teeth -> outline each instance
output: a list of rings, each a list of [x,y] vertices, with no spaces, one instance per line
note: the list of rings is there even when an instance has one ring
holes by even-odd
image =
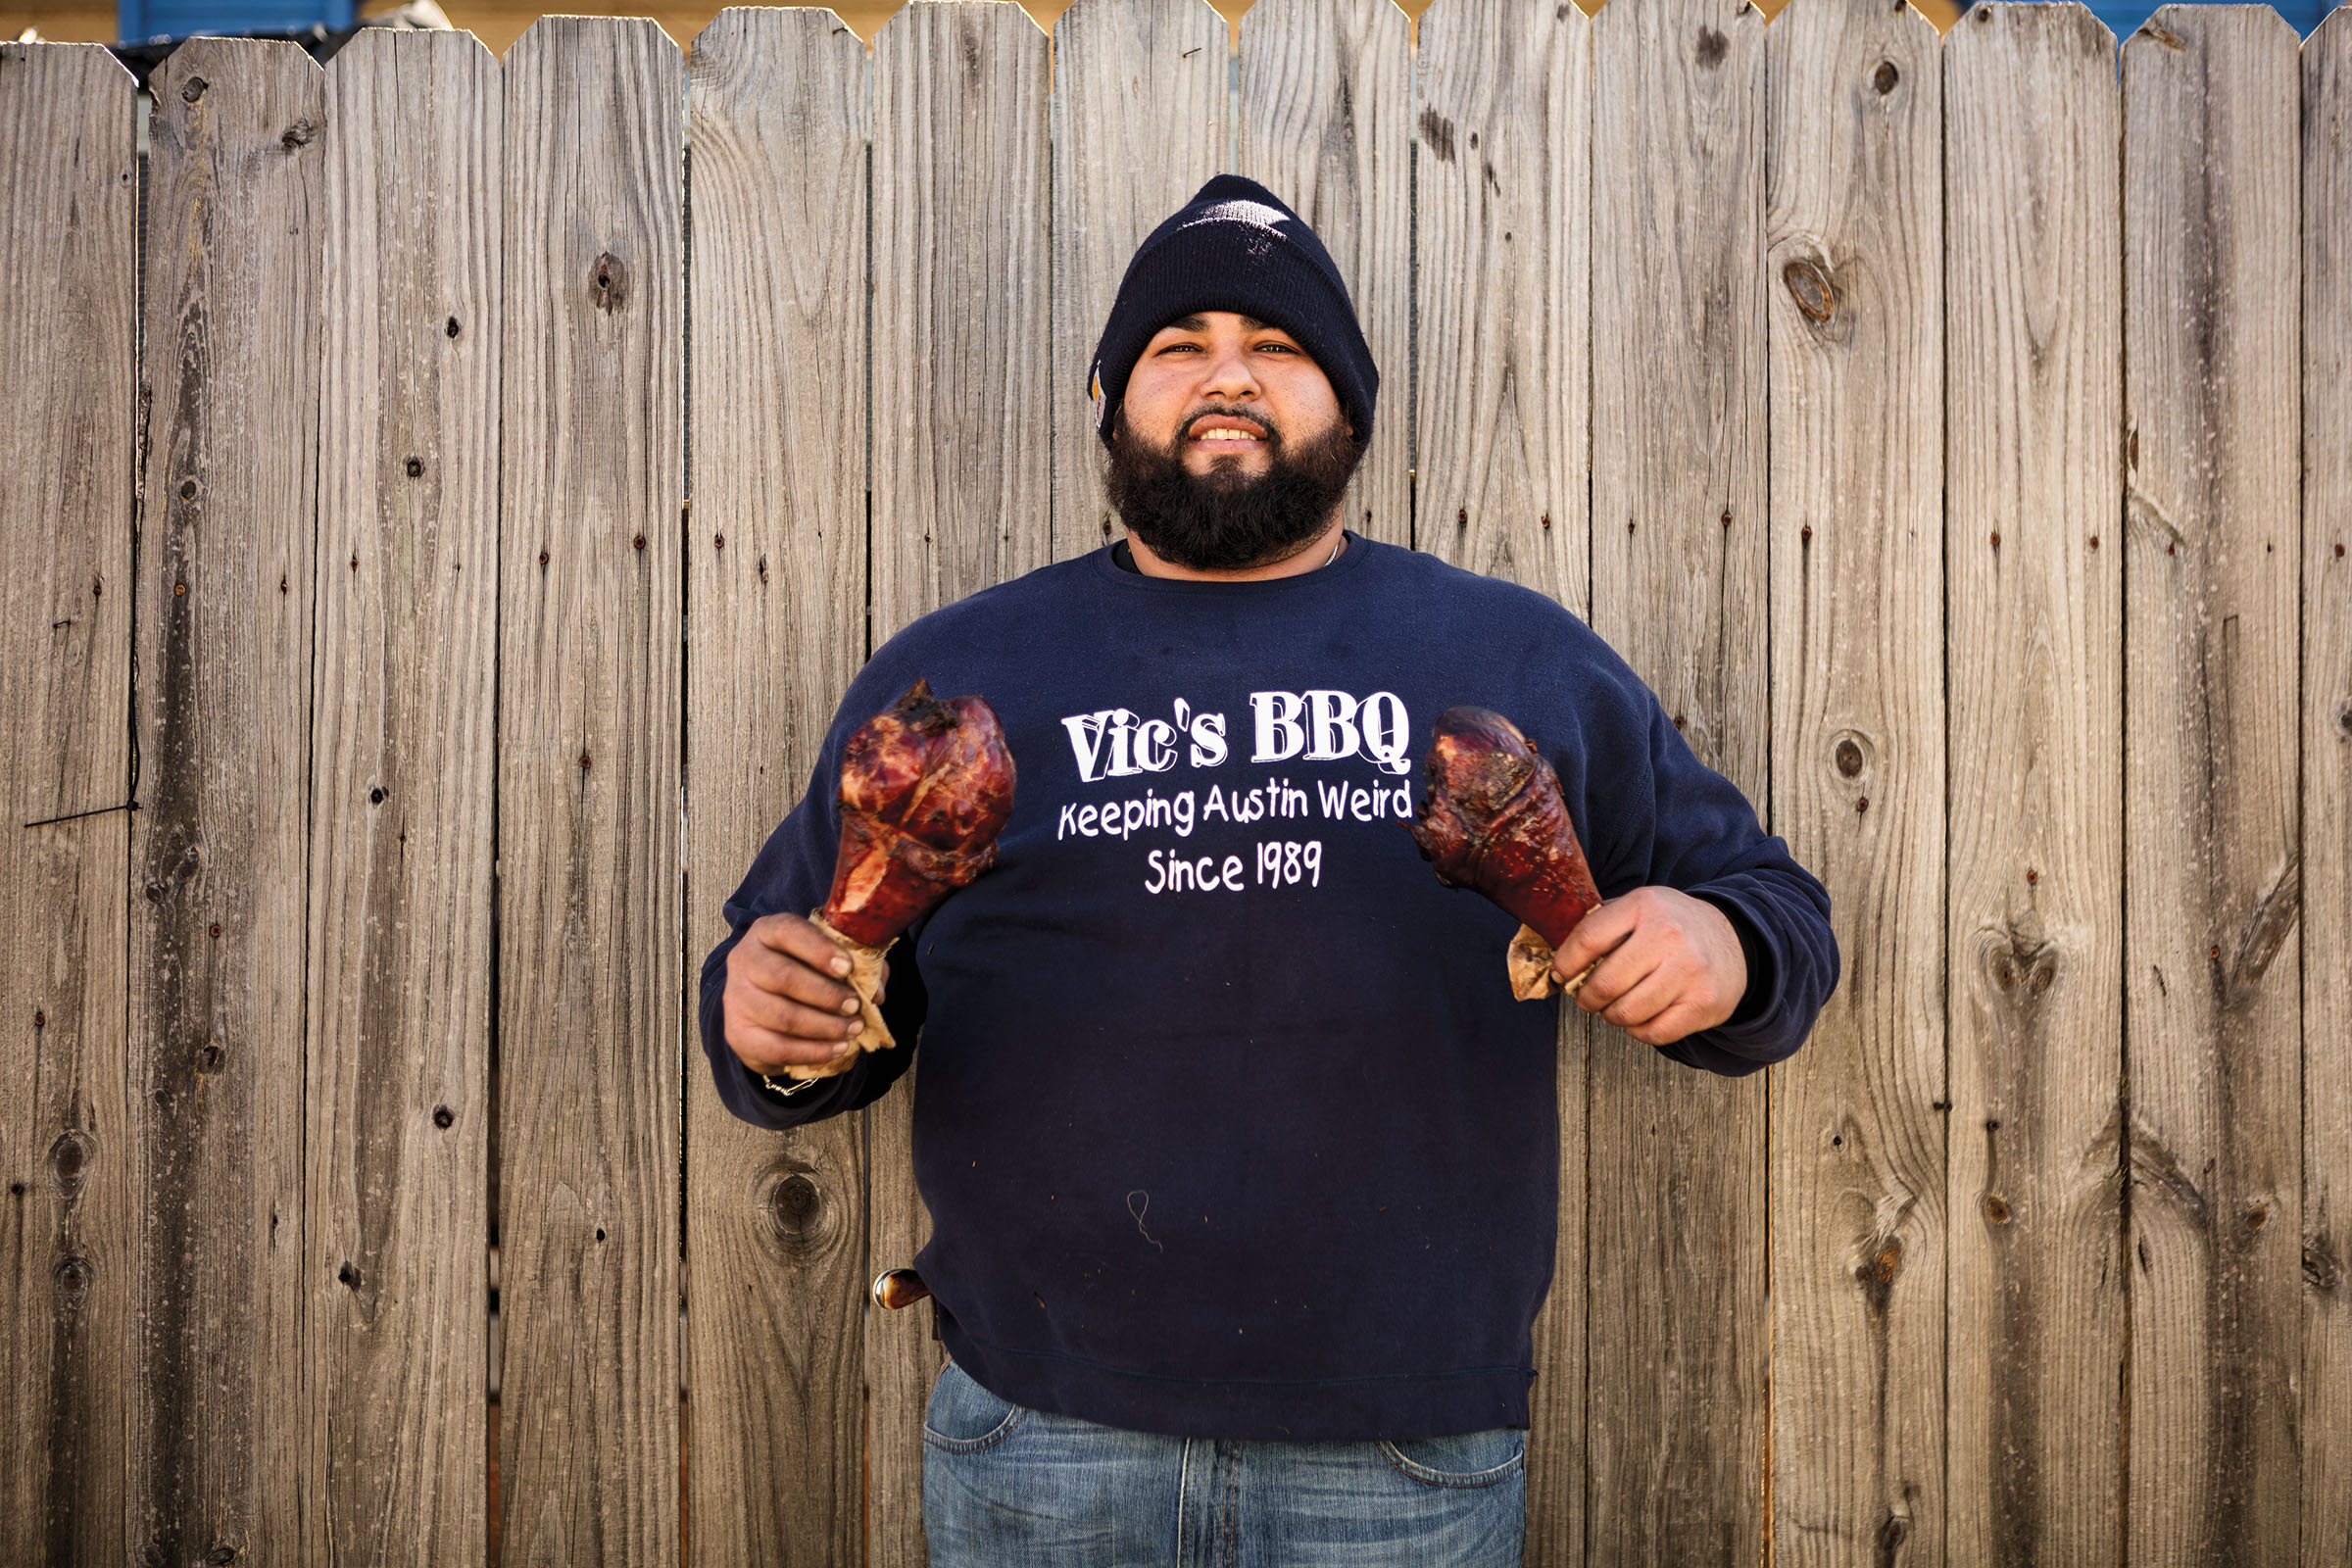
[[[1201,440],[1218,439],[1258,439],[1257,432],[1228,427],[1215,427],[1201,432],[1197,438]]]

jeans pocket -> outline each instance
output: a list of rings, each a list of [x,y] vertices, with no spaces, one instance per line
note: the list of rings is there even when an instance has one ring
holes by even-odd
[[[1524,1469],[1527,1434],[1521,1429],[1507,1427],[1467,1434],[1403,1442],[1381,1441],[1378,1446],[1385,1459],[1401,1474],[1426,1485],[1445,1488],[1479,1488],[1494,1486],[1520,1473]]]
[[[937,1379],[926,1408],[923,1433],[926,1446],[948,1454],[970,1454],[993,1447],[1010,1435],[1028,1413],[1027,1409],[991,1393],[951,1360]]]

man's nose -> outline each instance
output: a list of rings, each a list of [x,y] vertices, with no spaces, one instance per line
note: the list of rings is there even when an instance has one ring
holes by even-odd
[[[1200,389],[1205,396],[1238,399],[1256,396],[1260,390],[1246,353],[1239,346],[1215,355],[1206,368]]]

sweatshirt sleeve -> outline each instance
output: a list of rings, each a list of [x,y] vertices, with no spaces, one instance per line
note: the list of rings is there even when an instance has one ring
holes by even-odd
[[[1647,885],[1671,886],[1722,909],[1739,936],[1747,964],[1747,989],[1729,1020],[1658,1049],[1681,1063],[1726,1076],[1741,1076],[1792,1054],[1802,1045],[1840,976],[1840,959],[1825,886],[1790,857],[1785,839],[1764,834],[1751,804],[1730,780],[1698,760],[1645,686],[1643,765],[1608,770],[1608,786],[1588,779],[1588,821],[1616,824],[1604,866],[1596,864],[1596,880],[1605,899]]]
[[[802,801],[770,834],[742,882],[722,907],[729,933],[707,956],[700,976],[698,1026],[720,1100],[737,1118],[775,1130],[802,1125],[861,1107],[880,1098],[907,1068],[924,1014],[925,998],[910,940],[895,944],[890,952],[890,976],[881,1011],[897,1045],[886,1051],[858,1053],[850,1070],[784,1098],[768,1088],[735,1054],[724,1038],[722,1003],[728,957],[755,919],[780,910],[804,915],[821,906],[829,893],[841,830],[835,783],[849,733],[899,695],[877,659],[853,683],[834,721]]]

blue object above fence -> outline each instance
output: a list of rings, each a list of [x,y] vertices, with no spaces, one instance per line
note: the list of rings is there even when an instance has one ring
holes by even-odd
[[[120,42],[131,43],[195,35],[240,35],[252,33],[291,33],[318,24],[337,29],[352,27],[357,19],[357,0],[119,0],[118,28]]]
[[[2137,29],[2165,3],[2207,3],[2207,0],[2085,0],[2088,9],[2111,29],[2120,43]],[[2339,0],[2269,0],[2272,7],[2302,36],[2308,36]],[[2230,3],[2230,0],[2211,0],[2211,3]]]

